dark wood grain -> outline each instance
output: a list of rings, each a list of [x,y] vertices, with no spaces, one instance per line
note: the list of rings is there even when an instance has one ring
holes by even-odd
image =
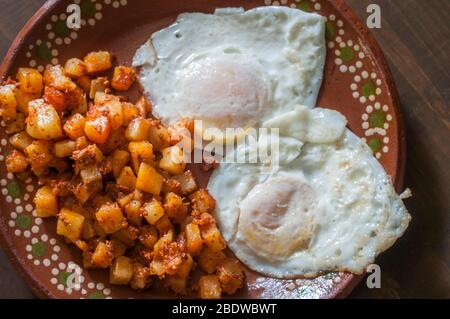
[[[372,31],[380,44],[389,62],[398,86],[407,129],[408,155],[405,185],[413,190],[414,197],[406,202],[413,217],[413,222],[405,235],[396,245],[377,260],[382,270],[382,287],[378,289],[367,289],[364,279],[349,298],[450,298],[450,169],[450,107],[448,101],[450,97],[450,23],[450,2],[446,0],[410,0],[406,1],[390,0],[347,0],[364,22],[367,16],[366,9],[369,3],[378,3],[382,10],[382,29]],[[11,42],[22,26],[45,0],[1,0],[0,21],[0,57],[3,57]],[[13,269],[4,254],[0,252],[0,298],[31,298],[32,294]]]

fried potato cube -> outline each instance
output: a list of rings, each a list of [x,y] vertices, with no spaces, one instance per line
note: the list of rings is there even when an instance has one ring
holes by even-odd
[[[158,235],[158,231],[154,225],[145,225],[140,228],[140,229],[138,237],[139,241],[147,248],[152,249],[158,240],[159,239]]]
[[[148,141],[140,141],[138,142],[130,142],[128,146],[128,150],[130,151],[133,169],[137,172],[139,171],[140,165],[143,162],[152,166],[154,158],[153,147]]]
[[[187,170],[189,171],[185,171],[182,175],[173,176],[172,178],[180,183],[180,190],[182,195],[187,195],[192,193],[197,190],[197,185],[194,177],[191,171]]]
[[[78,113],[74,113],[76,114],[71,115],[63,125],[63,129],[65,133],[70,139],[75,140],[85,135],[84,130],[85,122],[86,120],[84,116]]]
[[[186,225],[185,231],[186,235],[187,245],[187,252],[193,256],[198,256],[200,253],[202,249],[203,245],[203,240],[201,236],[200,230],[198,225],[190,223],[190,224]]]
[[[135,105],[141,115],[141,116],[146,117],[152,112],[152,106],[148,100],[145,96],[141,96],[138,100]]]
[[[143,141],[148,139],[149,135],[150,123],[148,119],[145,119],[141,117],[139,117],[132,120],[131,121],[128,126],[125,133],[126,137],[129,141]]]
[[[17,109],[18,103],[16,99],[16,97],[14,93],[14,85],[3,85],[5,86],[0,86],[0,113],[5,121],[11,120],[15,119],[17,113]]]
[[[109,89],[109,85],[110,83],[107,77],[96,77],[98,78],[92,80],[90,84],[89,95],[90,98],[93,99],[97,98],[97,100],[94,100],[94,103],[97,104],[98,100],[97,96],[100,94],[105,94],[105,91]]]
[[[28,114],[28,103],[33,100],[39,99],[42,95],[39,93],[27,93],[23,92],[20,88],[16,88],[14,91],[15,96],[17,103],[17,109],[21,112],[25,114]]]
[[[173,231],[173,226],[168,216],[165,214],[157,221],[155,225],[158,230],[160,236],[165,234],[170,231]]]
[[[186,217],[188,213],[188,210],[186,205],[183,201],[182,197],[174,193],[170,192],[166,194],[165,198],[164,209],[171,220],[177,223],[181,223]]]
[[[64,67],[65,73],[68,76],[73,79],[78,79],[84,76],[87,72],[85,63],[81,60],[77,58],[72,58],[68,60],[67,60]]]
[[[63,136],[60,118],[54,107],[49,104],[45,103],[43,99],[40,99],[29,102],[29,112],[28,116],[26,120],[26,130],[28,134],[32,137],[36,139],[46,140],[57,139]]]
[[[136,177],[131,167],[127,166],[125,167],[124,167],[121,173],[117,179],[117,184],[126,188],[129,190],[133,190],[135,188],[136,182]]]
[[[163,183],[163,178],[153,167],[146,163],[142,163],[140,166],[137,178],[136,184],[136,188],[145,192],[155,195],[159,195],[161,191]]]
[[[103,106],[109,110],[109,116],[111,125],[111,129],[114,130],[122,126],[123,122],[123,113],[122,104],[120,101],[116,100],[112,100],[107,103]]]
[[[28,165],[28,164],[27,160],[25,156],[22,152],[15,150],[13,150],[6,158],[5,162],[6,164],[6,168],[9,173],[19,173],[23,172],[27,169]]]
[[[60,158],[67,157],[71,156],[75,150],[76,145],[75,141],[69,140],[65,140],[57,142],[54,145],[54,152],[55,156]]]
[[[8,134],[12,134],[23,131],[25,128],[25,115],[22,113],[17,113],[15,119],[11,120],[6,123],[5,132]]]
[[[11,144],[12,145],[17,148],[24,151],[28,145],[29,146],[33,141],[33,139],[24,131],[17,133],[10,137],[9,141]]]
[[[84,131],[88,139],[95,143],[100,144],[105,143],[110,135],[111,129],[109,117],[102,115],[97,115],[99,116],[93,115],[89,116],[89,113],[84,126]]]
[[[20,90],[25,93],[38,94],[42,92],[44,85],[43,81],[43,77],[39,71],[35,69],[29,68],[19,68],[16,77],[19,82],[20,86]]]
[[[218,228],[214,225],[211,225],[205,229],[201,229],[201,234],[205,244],[213,251],[216,252],[223,250],[226,248],[226,243],[221,234]]]
[[[51,162],[54,156],[50,152],[51,146],[50,142],[41,140],[35,140],[29,145],[25,148],[25,153],[28,157],[30,161],[31,167],[34,173],[39,176],[48,166]]]
[[[186,254],[186,258],[185,260],[179,268],[176,274],[176,276],[180,277],[181,278],[188,278],[191,271],[194,267],[194,261],[191,255],[190,254]]]
[[[118,66],[114,68],[114,73],[111,84],[114,89],[118,91],[126,91],[133,85],[136,80],[136,73],[135,69],[131,67],[122,66]]]
[[[126,222],[121,209],[117,203],[112,204],[106,204],[100,207],[100,208],[95,214],[95,216],[100,225],[107,234],[111,234],[125,227],[126,226]]]
[[[94,164],[87,167],[80,171],[80,175],[83,182],[83,183],[87,185],[94,182],[98,181],[102,181],[102,172],[101,174],[99,167]]]
[[[115,259],[110,269],[110,278],[109,280],[110,284],[119,285],[128,285],[133,275],[133,263],[131,258],[124,256],[120,256]]]
[[[76,84],[68,77],[65,75],[65,71],[63,67],[59,65],[47,65],[44,74],[44,81],[46,86],[50,86],[58,90],[66,92],[70,92],[76,90],[77,88]]]
[[[179,175],[183,173],[186,167],[186,156],[181,148],[177,146],[174,146],[166,148],[162,151],[162,157],[159,163],[160,168],[168,172],[173,175]]]
[[[76,213],[68,209],[62,208],[58,215],[57,228],[57,234],[61,235],[72,241],[80,239],[82,232],[85,219],[83,215]]]
[[[76,80],[76,84],[86,93],[90,93],[92,80],[89,76],[83,75],[85,76],[82,76]]]
[[[96,234],[95,230],[92,224],[92,223],[87,220],[85,220],[85,222],[83,226],[82,237],[83,239],[88,240],[94,237]]]
[[[190,196],[193,208],[195,210],[201,213],[211,213],[214,211],[215,207],[215,200],[209,193],[206,189],[200,189],[194,193]]]
[[[33,200],[33,201],[36,206],[36,213],[38,217],[44,218],[52,216],[56,216],[58,212],[59,206],[58,201],[59,203],[58,197],[53,192],[50,186],[46,185],[38,189]]]
[[[112,154],[113,174],[115,178],[118,178],[122,172],[122,171],[129,161],[130,159],[130,153],[126,151],[122,150],[115,150],[113,154]]]
[[[215,252],[210,249],[206,246],[201,252],[197,261],[201,269],[206,272],[210,274],[216,271],[217,268],[220,263],[226,258],[225,254],[221,251]]]
[[[128,126],[132,120],[139,117],[140,115],[140,113],[136,106],[130,103],[126,102],[123,102],[125,103],[122,103],[123,115],[123,124],[124,126]]]
[[[133,247],[138,235],[138,229],[135,227],[131,226],[127,226],[127,227],[118,231],[113,234],[112,233],[112,238],[120,241],[126,245],[128,247]]]
[[[99,145],[100,149],[106,154],[110,154],[111,153],[115,150],[121,148],[127,143],[124,132],[125,132],[125,128],[121,127],[117,129],[112,131],[107,139],[105,143]]]
[[[139,263],[134,263],[133,266],[133,275],[130,284],[131,288],[138,290],[143,289],[149,287],[151,283],[150,270],[148,267],[146,267]]]
[[[201,299],[220,299],[221,297],[222,290],[219,279],[217,275],[204,275],[206,276],[201,276],[198,283],[199,289],[199,294]]]
[[[167,129],[161,125],[160,125],[158,121],[152,121],[149,130],[148,136],[148,140],[153,146],[155,150],[160,151],[170,146],[170,135]]]
[[[102,268],[106,268],[110,267],[113,261],[114,257],[112,249],[112,247],[103,242],[99,242],[96,247],[92,255],[91,260],[92,264],[96,267]]]
[[[219,278],[223,291],[230,295],[234,294],[237,290],[243,287],[244,278],[244,274],[242,265],[235,259],[231,258],[227,258],[221,262],[218,267],[217,270]]]
[[[140,226],[142,221],[142,216],[141,212],[142,202],[139,200],[132,199],[129,203],[124,206],[124,210],[128,221],[132,224],[136,226]]]
[[[164,209],[162,205],[157,199],[153,198],[150,202],[146,203],[142,208],[142,214],[143,216],[149,224],[155,225],[164,215]]]
[[[112,66],[112,58],[110,53],[105,51],[100,51],[96,52],[92,52],[85,56],[84,58],[84,62],[86,66],[86,70],[88,74],[93,74],[109,70]]]

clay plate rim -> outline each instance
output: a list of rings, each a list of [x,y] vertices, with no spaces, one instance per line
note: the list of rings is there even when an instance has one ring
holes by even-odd
[[[403,187],[405,173],[406,157],[406,139],[404,119],[400,106],[400,100],[396,85],[393,76],[383,52],[380,46],[371,32],[347,3],[345,0],[329,0],[330,4],[335,7],[361,38],[365,40],[368,48],[372,54],[377,65],[382,71],[382,76],[391,94],[392,106],[397,116],[398,149],[397,166],[397,177],[394,184],[397,191],[401,191]],[[63,0],[48,0],[28,21],[15,38],[5,56],[0,67],[0,80],[5,79],[22,45],[27,37],[41,19],[47,16],[49,12]],[[53,294],[45,287],[42,285],[24,268],[23,263],[17,256],[15,247],[11,238],[5,238],[3,231],[0,231],[0,243],[14,266],[36,296],[40,298],[54,298]],[[331,298],[346,298],[362,279],[364,275],[353,275],[349,274],[344,280],[337,284],[328,297]],[[2,229],[7,226],[2,223],[0,227]]]

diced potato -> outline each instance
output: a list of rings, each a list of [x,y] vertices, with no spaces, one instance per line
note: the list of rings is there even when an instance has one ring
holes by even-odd
[[[90,84],[89,97],[92,99],[96,98],[99,93],[103,93],[104,95],[105,91],[109,88],[109,81],[107,77],[99,77],[97,78],[92,80]],[[93,101],[97,104],[98,101]]]
[[[81,77],[76,80],[76,83],[84,92],[89,93],[90,93],[91,87],[91,83],[92,79],[88,76],[87,77],[86,75]]]
[[[23,172],[27,169],[28,165],[28,164],[27,160],[25,156],[22,152],[15,150],[13,150],[6,158],[5,162],[6,164],[6,168],[9,173],[19,173]]]
[[[167,193],[172,192],[176,194],[181,194],[181,187],[179,182],[171,178],[165,178],[162,191],[163,193]]]
[[[48,140],[53,139],[57,139],[63,136],[60,118],[55,109],[50,105],[46,103],[41,99],[40,99],[29,102],[29,114],[26,120],[27,127],[26,128],[27,133],[32,137],[36,139]]]
[[[125,227],[126,226],[126,222],[121,209],[117,203],[112,204],[105,204],[97,211],[95,215],[97,220],[106,233],[111,234]]]
[[[133,289],[144,289],[150,286],[151,282],[150,272],[149,268],[143,266],[142,264],[138,263],[134,263],[133,268],[133,275],[131,280],[130,285]]]
[[[130,194],[120,194],[118,199],[117,200],[118,203],[121,208],[124,209],[126,205],[128,205],[134,198],[134,194],[132,193],[128,193]]]
[[[33,141],[33,139],[24,131],[17,133],[10,137],[9,141],[11,144],[12,145],[17,148],[24,151],[28,145],[29,146]]]
[[[117,149],[122,149],[122,146],[126,146],[125,145],[127,141],[124,134],[125,130],[125,128],[121,127],[117,129],[112,131],[109,136],[107,140],[104,144],[99,145],[100,149],[102,150],[104,154],[109,154],[116,150]]]
[[[182,278],[188,278],[190,273],[194,266],[194,261],[191,255],[190,254],[186,254],[186,259],[179,268],[179,269],[176,275]]]
[[[36,213],[38,217],[44,218],[57,215],[59,207],[58,201],[58,197],[54,194],[51,187],[46,185],[38,189],[36,193],[33,201],[36,206]]]
[[[169,230],[169,231],[162,235],[160,233],[160,237],[158,241],[154,246],[154,252],[155,258],[160,257],[162,254],[163,248],[167,246],[168,246],[168,244],[172,243],[174,239],[174,234],[173,230]]]
[[[54,66],[52,65],[47,65],[44,74],[44,79],[45,85],[50,86],[56,89],[61,91],[70,92],[76,90],[77,88],[76,84],[68,77],[65,74],[64,68],[59,65]]]
[[[145,225],[140,228],[140,229],[138,238],[141,244],[145,246],[147,248],[152,249],[158,240],[158,232],[155,226],[153,225]]]
[[[187,204],[183,203],[183,199],[181,197],[174,193],[171,192],[166,194],[165,199],[164,209],[171,220],[177,223],[181,223],[186,217],[188,213]]]
[[[83,136],[84,136],[85,117],[78,113],[74,113],[76,114],[71,115],[64,124],[63,128],[65,133],[70,139],[75,140]]]
[[[38,94],[42,92],[44,84],[43,81],[43,77],[39,71],[35,69],[29,68],[18,68],[18,72],[16,77],[19,82],[20,86],[20,90],[25,93]]]
[[[110,278],[109,280],[110,284],[119,285],[128,285],[133,275],[133,262],[129,257],[121,256],[116,258],[113,263],[110,269]]]
[[[123,116],[123,124],[124,126],[128,126],[132,120],[140,116],[140,113],[136,106],[130,103],[126,102],[124,102],[123,104],[122,102]]]
[[[159,163],[160,168],[168,172],[173,175],[179,175],[183,173],[185,169],[186,165],[186,157],[183,151],[180,147],[176,146],[165,148],[162,152],[162,157]]]
[[[117,66],[114,70],[114,74],[112,79],[112,83],[111,83],[113,88],[118,91],[126,91],[133,85],[136,80],[136,73],[135,69],[131,67],[121,66]]]
[[[155,225],[158,221],[158,220],[164,216],[164,209],[162,205],[157,199],[153,198],[152,200],[144,205],[142,209],[142,214],[143,216],[149,224]]]
[[[142,204],[143,203],[139,200],[132,199],[129,203],[125,205],[124,210],[128,221],[132,224],[136,226],[140,226],[141,225],[142,217],[141,210]]]
[[[108,117],[103,115],[94,116],[89,116],[89,113],[84,126],[84,131],[88,139],[95,143],[102,144],[106,142],[110,134],[111,129],[110,125],[110,121]]]
[[[40,140],[36,140],[26,147],[25,152],[29,159],[31,164],[31,167],[34,173],[39,176],[48,166],[52,160],[53,156],[50,151],[51,149],[51,144],[47,141]]]
[[[114,258],[117,258],[124,255],[127,249],[127,246],[121,241],[117,239],[112,239],[109,241],[107,241],[107,245],[110,245],[112,250],[112,255],[113,253]]]
[[[119,240],[124,243],[127,247],[132,247],[134,244],[137,238],[138,233],[138,229],[134,227],[130,226],[127,227],[118,231],[113,234],[112,233],[112,238]]]
[[[118,178],[122,172],[122,171],[129,161],[130,160],[130,156],[129,152],[122,150],[115,150],[112,156],[113,172],[115,178]]]
[[[86,219],[83,227],[82,236],[83,239],[88,240],[92,238],[96,235],[95,230],[91,222],[88,222]]]
[[[97,165],[93,164],[80,171],[80,175],[83,182],[83,183],[87,185],[94,182],[103,180],[102,179],[102,175]]]
[[[117,179],[117,184],[129,190],[133,190],[135,188],[136,182],[136,177],[131,167],[127,166],[125,167],[124,167],[121,173]]]
[[[143,141],[148,139],[149,135],[150,123],[148,119],[145,119],[141,117],[140,117],[133,119],[128,126],[125,133],[126,134],[126,138],[130,141]]]
[[[83,204],[89,199],[92,194],[90,192],[88,185],[84,184],[79,184],[74,191],[74,195],[79,202]]]
[[[227,258],[219,264],[218,269],[218,274],[221,284],[223,291],[230,295],[234,294],[237,290],[243,287],[244,275],[243,268],[240,263],[235,259],[231,258]]]
[[[153,146],[155,150],[161,151],[162,150],[170,146],[170,135],[167,129],[161,125],[160,125],[158,121],[152,121],[149,129],[148,140]]]
[[[205,244],[213,251],[216,252],[223,250],[226,248],[226,243],[217,227],[214,225],[210,225],[209,227],[204,230],[204,229],[201,230],[201,234]]]
[[[165,214],[157,221],[155,225],[158,230],[160,236],[161,236],[174,229],[172,224],[168,216]]]
[[[122,126],[123,122],[123,115],[122,104],[120,101],[116,100],[112,100],[105,104],[103,106],[109,110],[109,117],[111,125],[111,129],[114,130]]]
[[[67,209],[62,208],[58,215],[57,230],[57,234],[64,236],[69,240],[74,241],[80,239],[82,233],[85,217],[79,214]]]
[[[136,105],[135,105],[141,115],[141,116],[146,117],[152,112],[152,106],[145,96],[141,96],[136,103]]]
[[[64,140],[62,141],[56,142],[54,145],[54,153],[56,157],[60,157],[60,158],[64,157],[68,157],[72,155],[72,154],[75,150],[76,145],[75,141],[69,140]]]
[[[211,213],[214,211],[215,207],[215,201],[214,199],[209,193],[206,189],[200,189],[194,193],[190,196],[193,208],[195,210],[201,213]]]
[[[65,74],[73,79],[78,79],[86,74],[86,67],[85,63],[81,60],[77,58],[73,58],[68,60],[67,61],[64,68],[65,70]]]
[[[67,93],[63,91],[57,89],[51,86],[46,86],[44,90],[44,94],[42,98],[43,98],[45,102],[51,105],[55,108],[56,111],[60,112],[64,112],[68,106],[69,102]]]
[[[216,271],[217,268],[220,263],[226,258],[225,254],[221,251],[215,252],[206,247],[201,252],[197,261],[201,269],[206,272],[210,274]]]
[[[112,58],[110,53],[105,51],[100,51],[96,52],[92,52],[85,56],[84,61],[88,74],[95,74],[101,72],[106,71],[112,67]]]
[[[217,275],[204,275],[206,276],[201,276],[198,283],[199,289],[199,294],[201,299],[220,299],[221,297],[222,290],[219,279]]]
[[[191,193],[197,190],[197,185],[194,176],[193,176],[191,171],[188,170],[181,175],[171,177],[180,183],[180,190],[182,195],[192,194]]]
[[[141,163],[136,182],[136,188],[145,192],[155,195],[159,195],[161,191],[163,183],[163,178],[153,167],[146,163]]]
[[[147,164],[152,165],[154,159],[153,146],[147,141],[141,141],[139,142],[130,142],[128,146],[128,150],[130,151],[133,169],[137,172],[139,171],[140,165],[142,162]]]
[[[15,119],[10,121],[6,123],[5,132],[8,134],[12,134],[23,131],[25,128],[25,115],[22,113],[17,113]]]
[[[76,167],[81,170],[86,168],[93,164],[101,164],[104,158],[102,151],[94,144],[90,144],[79,150],[73,151],[72,158],[76,163]]]
[[[99,242],[96,247],[95,250],[92,255],[91,260],[92,264],[97,267],[102,268],[106,268],[110,267],[113,261],[114,257],[112,250],[112,247],[103,242]]]
[[[7,121],[15,119],[17,113],[17,109],[18,103],[15,96],[14,91],[15,88],[14,85],[3,85],[5,86],[0,86],[0,113],[3,117],[4,120]]]
[[[187,225],[185,230],[187,243],[187,252],[193,256],[197,256],[199,255],[201,251],[203,246],[203,242],[200,231],[199,226],[191,223]]]

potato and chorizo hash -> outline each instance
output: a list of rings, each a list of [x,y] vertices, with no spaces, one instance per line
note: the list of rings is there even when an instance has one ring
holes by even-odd
[[[173,127],[165,127],[151,115],[151,105],[143,96],[132,104],[124,97],[112,93],[129,90],[136,80],[136,72],[132,67],[115,66],[111,80],[104,74],[113,68],[113,57],[108,51],[90,52],[83,60],[75,58],[68,60],[65,65],[47,66],[43,74],[33,68],[19,68],[15,79],[10,78],[0,86],[1,113],[10,142],[15,148],[6,158],[6,170],[22,180],[36,175],[39,185],[34,200],[38,217],[57,217],[57,233],[82,251],[84,268],[109,268],[111,285],[129,285],[135,289],[147,289],[156,279],[177,294],[186,294],[196,290],[201,298],[220,298],[223,293],[231,295],[243,286],[244,274],[241,264],[234,258],[225,254],[226,245],[212,215],[215,202],[206,189],[198,189],[195,179],[181,159],[177,133],[181,127],[192,131],[192,120],[182,120]]]

